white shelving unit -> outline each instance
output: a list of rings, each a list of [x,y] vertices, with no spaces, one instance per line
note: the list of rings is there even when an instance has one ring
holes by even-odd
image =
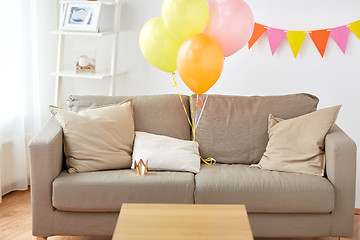
[[[114,11],[113,24],[112,31],[100,32],[91,32],[69,31],[65,31],[61,30],[61,26],[67,3],[83,3],[88,1],[83,1],[59,0],[60,7],[59,22],[59,30],[52,31],[49,33],[58,35],[57,54],[56,71],[50,74],[55,76],[55,95],[54,104],[57,106],[59,103],[61,95],[62,84],[63,78],[69,77],[72,78],[95,79],[109,79],[109,95],[114,97],[115,93],[115,78],[122,72],[116,72],[118,47],[121,8],[124,1],[120,0],[100,1],[102,5],[107,6],[112,6]],[[111,62],[109,70],[104,72],[88,73],[76,73],[75,69],[73,70],[69,70],[63,69],[62,63],[64,55],[64,38],[67,36],[81,36],[98,38],[105,37],[112,37],[111,56]]]

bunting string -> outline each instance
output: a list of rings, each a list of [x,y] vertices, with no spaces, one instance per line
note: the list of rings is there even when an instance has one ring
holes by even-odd
[[[345,25],[333,28],[329,28],[317,30],[303,31],[296,31],[273,28],[268,26],[257,23],[254,24],[254,30],[248,44],[250,50],[253,46],[263,34],[265,32],[267,32],[268,39],[272,55],[274,55],[276,51],[286,36],[289,43],[291,49],[295,58],[296,58],[308,33],[312,41],[316,47],[321,57],[325,57],[324,56],[329,36],[334,40],[342,52],[345,54],[348,40],[348,36],[350,31],[354,34],[360,39],[360,20],[359,20],[352,23]]]

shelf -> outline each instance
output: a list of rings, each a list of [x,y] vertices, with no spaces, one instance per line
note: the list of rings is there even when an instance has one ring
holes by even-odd
[[[67,77],[77,78],[92,79],[104,79],[114,77],[123,74],[127,73],[125,72],[121,72],[117,73],[113,76],[108,72],[89,73],[77,73],[73,71],[62,71],[60,72],[52,72],[51,74],[52,76]]]
[[[115,33],[113,32],[81,32],[71,31],[67,31],[53,30],[55,31],[50,31],[51,34],[62,35],[82,36],[88,36],[99,37],[112,35]]]
[[[59,72],[54,72],[50,74],[54,76],[65,77],[81,78],[90,79],[103,79],[110,78],[112,77],[111,73],[107,72],[91,73],[77,73],[73,71],[63,71]]]
[[[79,4],[77,3],[83,4],[85,2],[86,5],[86,3],[101,2],[101,4],[111,6],[118,4],[120,3],[118,2],[112,1],[79,1],[65,0],[61,0],[63,1],[58,1],[63,4],[70,3],[75,3]]]
[[[58,0],[60,4],[59,11],[59,29],[50,32],[50,34],[56,34],[58,39],[57,50],[56,71],[50,74],[55,77],[55,99],[54,104],[58,105],[61,95],[62,78],[85,79],[96,79],[100,80],[105,79],[105,82],[109,84],[109,95],[114,97],[115,93],[117,76],[127,72],[119,72],[116,70],[117,66],[118,40],[120,31],[121,33],[125,29],[119,29],[120,23],[121,7],[127,0],[111,0],[97,1],[75,0]],[[110,36],[109,40],[113,43],[108,45],[111,51],[111,61],[108,67],[103,72],[91,73],[87,72],[83,73],[76,73],[74,68],[64,68],[69,70],[63,70],[62,62],[64,61],[64,43],[66,36],[81,37],[87,37],[81,40],[87,41],[91,37],[97,37],[101,38],[106,36]],[[101,5],[105,8],[111,7],[109,9],[114,11],[114,15],[109,15],[112,19],[113,23],[111,29],[107,30],[110,24],[103,21],[104,26],[100,25],[100,32],[74,31],[64,29],[61,24],[64,20],[64,15],[70,3],[81,4],[92,4]]]

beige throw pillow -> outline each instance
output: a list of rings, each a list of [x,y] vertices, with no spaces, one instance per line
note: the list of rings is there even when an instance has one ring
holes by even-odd
[[[303,173],[321,176],[324,176],[325,161],[324,146],[325,136],[332,127],[335,122],[341,106],[337,106],[323,109],[298,117],[286,120],[269,115],[268,130],[269,140],[264,154],[259,163],[251,165],[253,167],[258,167],[262,169],[290,172]]]
[[[130,168],[132,151],[135,134],[134,129],[134,124],[132,99],[119,104],[85,110],[78,113],[50,106],[50,111],[61,125],[63,129],[64,136],[66,161],[69,173],[94,171],[99,170],[113,169]]]

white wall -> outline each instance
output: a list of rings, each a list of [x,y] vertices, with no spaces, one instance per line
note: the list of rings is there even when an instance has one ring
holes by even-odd
[[[34,39],[33,49],[36,53],[36,57],[33,64],[36,68],[34,71],[34,77],[38,79],[40,88],[39,92],[41,120],[41,125],[44,125],[50,116],[48,105],[53,104],[54,94],[54,78],[50,77],[50,72],[55,70],[56,58],[56,49],[57,43],[55,35],[50,35],[48,31],[56,29],[58,21],[57,18],[58,15],[57,0],[32,0],[36,5],[36,11],[35,16],[36,26]]]
[[[286,39],[280,46],[276,53],[272,57],[266,34],[249,50],[245,47],[234,55],[226,59],[222,75],[218,81],[208,93],[240,95],[270,95],[306,92],[318,96],[320,100],[319,108],[341,104],[342,106],[337,122],[360,146],[360,100],[359,96],[360,84],[359,70],[360,64],[360,40],[354,34],[350,33],[346,55],[345,56],[330,37],[324,59],[319,54],[311,39],[307,36],[297,58],[295,60]],[[143,24],[151,18],[161,15],[161,0],[131,0],[123,7],[122,26],[126,31],[120,36],[119,68],[126,69],[127,73],[118,80],[117,95],[131,95],[177,93],[171,83],[171,74],[162,72],[148,63],[141,54],[138,44],[138,35]],[[360,19],[360,0],[354,0],[316,0],[289,1],[285,0],[249,0],[248,3],[253,11],[256,22],[282,29],[301,30],[309,30],[341,26]],[[68,79],[63,82],[63,100],[70,94],[107,94],[107,80],[80,80]],[[177,74],[177,81],[181,92],[187,94],[191,93]],[[360,209],[360,174],[357,176],[357,194],[356,207]],[[96,49],[99,56],[107,52],[106,44],[97,43]],[[68,49],[72,49],[75,43],[71,41]],[[358,153],[358,172],[360,172],[360,162]],[[71,57],[67,61],[74,61]],[[50,61],[55,57],[51,56]]]

